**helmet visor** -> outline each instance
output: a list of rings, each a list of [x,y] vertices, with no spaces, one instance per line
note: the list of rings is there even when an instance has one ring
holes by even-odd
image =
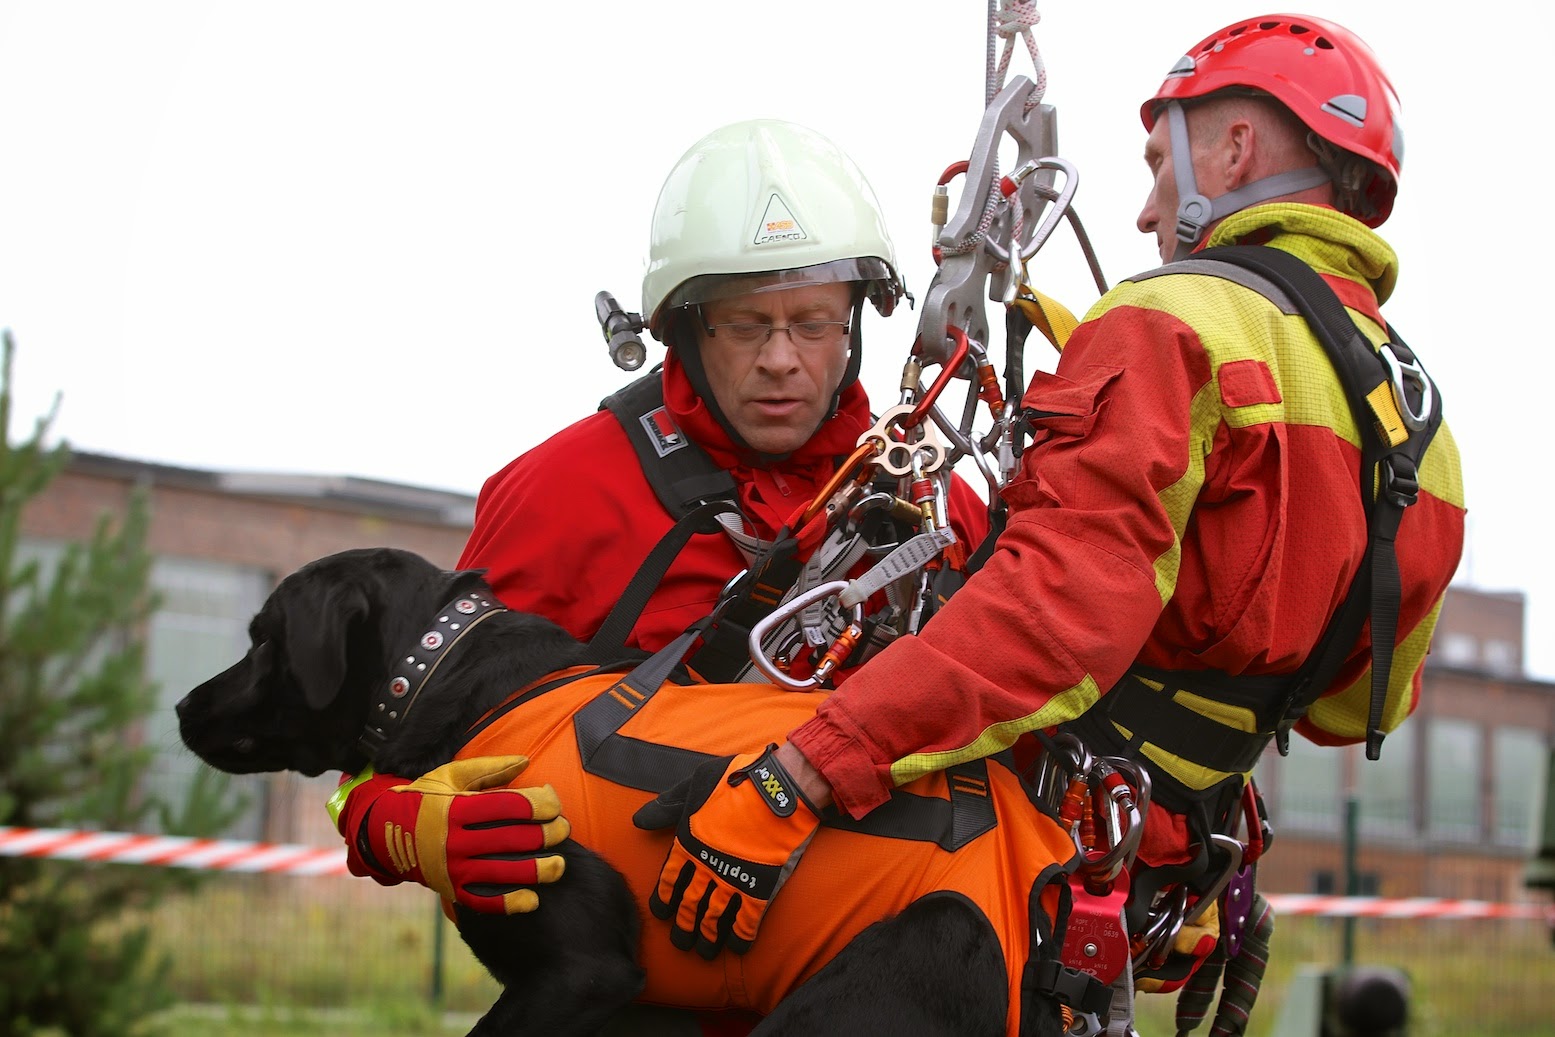
[[[885,289],[883,293],[871,286],[870,296],[885,295],[893,302],[901,293],[899,281],[888,263],[876,257],[858,257],[837,260],[805,267],[738,274],[705,274],[688,279],[669,293],[662,306],[665,310],[742,295],[784,290],[809,285],[845,282],[875,282]]]

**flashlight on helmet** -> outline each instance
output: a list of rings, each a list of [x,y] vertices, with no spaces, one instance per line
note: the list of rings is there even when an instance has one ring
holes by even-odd
[[[596,315],[607,343],[607,348],[613,362],[620,368],[627,371],[634,371],[640,368],[646,360],[647,350],[638,334],[646,327],[640,315],[623,311],[616,299],[607,291],[600,291],[595,298]]]

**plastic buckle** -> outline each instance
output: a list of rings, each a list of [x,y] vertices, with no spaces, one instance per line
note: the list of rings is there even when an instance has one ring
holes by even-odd
[[[1209,200],[1202,195],[1192,195],[1180,201],[1176,215],[1176,237],[1179,242],[1191,248],[1201,240],[1212,217],[1212,206]]]
[[[1416,502],[1419,492],[1418,470],[1414,461],[1405,455],[1396,453],[1384,458],[1381,463],[1381,479],[1380,492],[1392,503],[1401,508],[1406,508]]]
[[[1111,1003],[1110,986],[1101,983],[1089,974],[1065,966],[1054,960],[1048,959],[1030,963],[1027,970],[1025,987],[1031,991],[1051,997],[1078,1012],[1095,1016],[1107,1016]]]

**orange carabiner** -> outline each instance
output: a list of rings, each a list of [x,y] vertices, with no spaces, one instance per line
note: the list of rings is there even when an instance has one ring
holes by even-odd
[[[796,527],[800,527],[814,518],[847,479],[855,474],[855,469],[861,470],[862,463],[881,452],[881,445],[871,440],[860,445],[836,471],[802,513]]]

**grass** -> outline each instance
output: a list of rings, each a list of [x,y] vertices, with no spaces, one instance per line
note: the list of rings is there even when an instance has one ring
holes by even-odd
[[[496,997],[498,989],[436,910],[433,899],[420,888],[383,889],[364,880],[233,877],[217,878],[192,896],[164,903],[152,917],[160,948],[172,959],[175,991],[184,1006],[165,1017],[172,1037],[201,1037],[216,1032],[241,1037],[357,1037],[463,1034]],[[1410,1037],[1453,1037],[1468,1033],[1494,1033],[1501,1037],[1548,1037],[1555,1005],[1550,935],[1540,922],[1421,921],[1361,921],[1355,928],[1356,961],[1398,967],[1413,981],[1415,1018]],[[1332,965],[1340,959],[1341,922],[1294,916],[1278,921],[1270,968],[1248,1037],[1273,1037],[1293,973],[1303,965]],[[1138,1030],[1145,1037],[1173,1034],[1174,995],[1142,995],[1138,1001]]]
[[[392,1009],[342,1010],[310,1009],[292,1010],[186,1005],[167,1012],[162,1019],[167,1037],[208,1037],[213,1033],[243,1037],[445,1037],[460,1037],[472,1027],[478,1016],[437,1013],[424,1006],[404,1006]]]

